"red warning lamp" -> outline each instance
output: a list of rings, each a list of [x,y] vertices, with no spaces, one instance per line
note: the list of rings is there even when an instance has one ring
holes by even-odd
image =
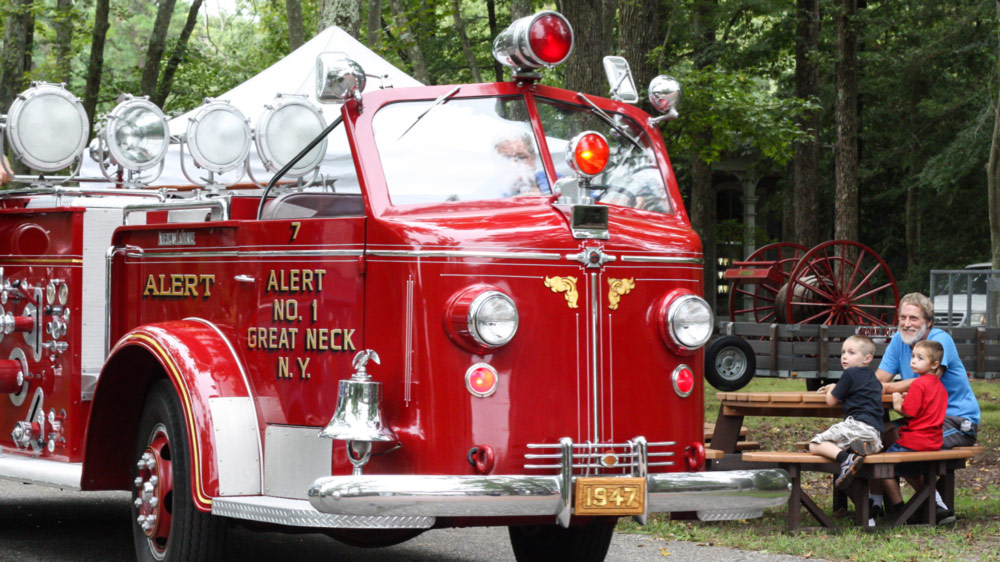
[[[674,390],[682,398],[689,396],[693,391],[695,384],[695,378],[693,372],[689,366],[681,363],[673,372],[671,377]]]
[[[562,15],[553,12],[539,14],[532,22],[528,32],[531,51],[547,65],[556,65],[564,61],[570,53],[573,43],[572,31],[568,22]]]
[[[498,376],[496,370],[491,366],[485,363],[479,363],[470,367],[465,374],[465,378],[466,386],[470,393],[478,397],[484,398],[494,394],[497,389],[498,383]]]
[[[610,154],[609,144],[602,134],[592,131],[585,131],[575,136],[568,144],[566,158],[571,168],[587,177],[592,177],[603,171],[608,162]]]
[[[493,54],[497,61],[520,71],[529,71],[542,67],[552,67],[565,61],[572,51],[574,40],[572,29],[567,19],[559,13],[551,11],[543,11],[533,15],[518,19],[496,37],[493,47]]]

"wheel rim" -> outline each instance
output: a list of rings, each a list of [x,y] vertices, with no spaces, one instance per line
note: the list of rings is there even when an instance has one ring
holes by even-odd
[[[898,303],[898,291],[892,274],[884,260],[868,247],[853,241],[838,240],[820,244],[804,255],[790,274],[782,298],[787,317],[785,321],[791,323],[858,325],[892,325],[896,323],[896,311]]]
[[[164,425],[159,423],[153,428],[147,447],[136,463],[137,475],[135,480],[136,494],[134,502],[138,515],[137,520],[140,529],[146,536],[150,551],[156,559],[162,560],[165,556],[170,534],[173,486],[172,471],[172,448],[170,438]]]
[[[743,353],[735,349],[729,348],[721,351],[717,354],[715,363],[716,371],[720,377],[726,380],[733,381],[738,380],[746,371],[747,367],[746,358]]]

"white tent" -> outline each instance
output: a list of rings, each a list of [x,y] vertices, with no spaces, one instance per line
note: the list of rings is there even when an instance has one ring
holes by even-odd
[[[343,52],[361,65],[367,75],[386,76],[385,82],[393,87],[421,86],[419,82],[380,57],[340,28],[331,26],[279,61],[216,99],[228,101],[250,119],[251,128],[255,127],[266,106],[274,101],[277,94],[292,94],[303,95],[322,109],[326,122],[330,123],[340,115],[341,104],[319,104],[315,96],[315,61],[318,54],[325,52]],[[343,127],[338,127],[330,137],[325,158],[321,169],[328,174],[339,169],[348,171],[342,176],[345,181],[337,184],[338,189],[357,190],[357,184],[348,180],[353,174],[353,165]],[[191,185],[181,170],[179,145],[171,145],[165,160],[163,172],[152,184],[158,186]],[[257,181],[265,183],[274,175],[263,167],[255,148],[251,146],[250,155],[251,170]],[[198,108],[168,121],[171,135],[181,135],[186,132],[189,121],[198,112]],[[185,149],[185,168],[190,176],[204,183],[208,172],[195,166],[189,152]],[[82,177],[102,177],[98,165],[86,156],[81,173]],[[365,91],[377,90],[384,84],[382,79],[368,77]],[[231,183],[237,180],[238,171],[215,177],[219,183]],[[156,168],[143,172],[143,176],[148,177],[155,173]],[[250,182],[245,175],[240,182]]]

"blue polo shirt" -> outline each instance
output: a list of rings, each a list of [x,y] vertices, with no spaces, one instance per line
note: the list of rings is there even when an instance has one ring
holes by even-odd
[[[948,393],[948,403],[946,415],[965,418],[978,425],[980,421],[980,408],[970,384],[967,372],[961,360],[952,337],[946,332],[937,328],[931,328],[926,339],[936,341],[942,345],[944,353],[942,363],[946,370],[941,377],[941,381]],[[894,374],[900,374],[903,380],[918,377],[910,368],[910,361],[912,354],[912,347],[903,342],[898,331],[892,338],[884,354],[878,369]]]

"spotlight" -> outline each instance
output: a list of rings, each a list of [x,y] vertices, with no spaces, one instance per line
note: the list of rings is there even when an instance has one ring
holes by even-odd
[[[86,146],[89,133],[88,118],[80,100],[61,85],[36,82],[27,90],[18,95],[10,107],[5,128],[8,140],[16,158],[35,170],[43,172],[54,172],[65,168],[81,155]]]
[[[243,165],[249,153],[252,135],[246,116],[228,102],[208,98],[194,117],[190,119],[185,137],[196,165],[208,171],[221,174],[238,168]]]
[[[289,162],[313,139],[322,132],[326,125],[323,115],[320,109],[303,96],[294,96],[278,94],[274,104],[267,107],[257,123],[255,140],[258,153],[265,167],[272,172],[277,172]],[[326,153],[327,141],[325,138],[285,174],[290,177],[299,178],[311,172],[320,165]]]

